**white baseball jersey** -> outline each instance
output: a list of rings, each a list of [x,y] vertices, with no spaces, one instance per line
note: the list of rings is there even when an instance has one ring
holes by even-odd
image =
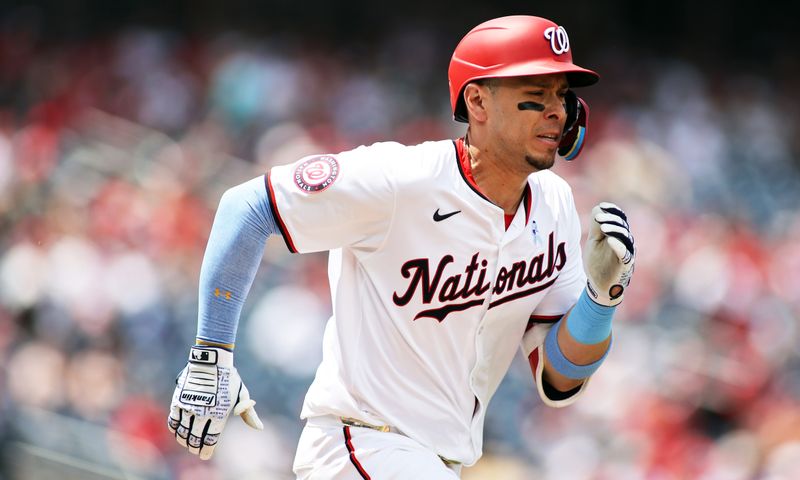
[[[332,414],[378,425],[390,425],[442,456],[471,466],[481,455],[485,409],[520,346],[526,357],[541,345],[552,323],[576,302],[586,282],[580,250],[581,231],[571,191],[566,182],[548,170],[530,175],[526,195],[507,230],[503,210],[482,195],[471,180],[463,142],[446,140],[411,146],[382,142],[335,155],[310,156],[293,164],[272,168],[266,180],[276,219],[292,252],[330,251],[329,274],[334,312],[325,329],[322,361],[300,414],[304,418]],[[543,394],[541,377],[543,361],[539,361],[535,380],[544,403],[557,407],[573,402],[581,392],[565,400],[552,401]]]

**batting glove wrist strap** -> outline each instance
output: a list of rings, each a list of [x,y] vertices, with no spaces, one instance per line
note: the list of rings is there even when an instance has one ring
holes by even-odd
[[[615,306],[622,302],[624,291],[628,286],[634,270],[635,249],[633,237],[625,213],[614,204],[603,202],[593,208],[591,225],[585,247],[587,278],[587,291],[591,299],[600,305],[609,306]]]
[[[177,442],[205,461],[211,457],[223,428],[231,411],[236,415],[240,415],[247,425],[259,430],[264,428],[254,409],[255,402],[250,398],[248,390],[242,382],[236,369],[233,365],[233,352],[216,347],[196,346],[191,348],[188,363],[179,375],[173,396],[168,424],[170,431],[175,434]]]

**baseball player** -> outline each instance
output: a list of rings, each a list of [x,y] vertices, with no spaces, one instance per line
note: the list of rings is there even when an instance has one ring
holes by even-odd
[[[634,268],[634,243],[625,214],[612,203],[595,206],[582,260],[580,224],[569,185],[549,170],[557,153],[571,160],[580,152],[586,132],[588,107],[571,89],[596,83],[598,74],[575,65],[566,29],[549,20],[528,15],[493,19],[472,29],[456,47],[448,70],[453,118],[469,125],[463,138],[410,145],[379,143],[336,154],[311,155],[228,190],[221,199],[201,268],[198,333],[187,364],[178,379],[167,424],[179,443],[204,460],[211,457],[231,410],[253,428],[263,428],[233,361],[237,321],[269,236],[281,235],[291,253],[329,251],[329,278],[334,312],[324,331],[323,359],[305,399],[301,415],[306,421],[295,456],[294,471],[299,479],[453,479],[481,457],[483,425],[487,407],[519,347],[529,359],[537,390],[544,403],[557,408],[574,403],[606,356],[611,343],[611,321]]]

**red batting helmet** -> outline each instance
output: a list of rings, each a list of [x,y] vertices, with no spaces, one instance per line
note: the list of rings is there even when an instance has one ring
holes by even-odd
[[[451,105],[455,120],[467,123],[467,113],[463,98],[463,90],[468,83],[477,79],[549,74],[554,73],[566,73],[570,87],[588,86],[600,80],[598,74],[573,64],[569,39],[564,28],[545,18],[519,15],[497,18],[483,23],[472,29],[458,44],[452,56],[448,71]]]

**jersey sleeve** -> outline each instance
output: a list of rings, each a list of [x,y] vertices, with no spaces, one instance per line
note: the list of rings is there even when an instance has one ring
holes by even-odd
[[[548,394],[542,377],[544,364],[544,341],[547,334],[553,326],[577,301],[585,287],[586,280],[581,251],[581,227],[571,190],[563,183],[558,199],[559,210],[562,214],[567,241],[567,260],[556,281],[532,313],[521,344],[521,350],[529,361],[540,398],[547,406],[559,408],[571,405],[583,394],[590,378],[585,379],[582,385],[568,396],[561,395],[557,398],[551,398]]]
[[[532,313],[531,318],[532,322],[542,321],[547,322],[561,317],[576,303],[586,285],[586,276],[583,265],[581,246],[581,231],[580,220],[577,213],[571,191],[566,189],[561,200],[564,225],[567,239],[566,263],[554,285],[549,289],[545,296]]]
[[[385,238],[394,215],[395,193],[392,170],[395,160],[406,146],[392,143],[382,143],[336,154],[308,156],[292,164],[274,167],[266,176],[266,185],[276,220],[289,250],[295,253],[302,253],[329,250],[345,246],[351,246],[369,251],[377,249]]]
[[[528,359],[539,396],[543,403],[549,407],[558,408],[569,406],[578,400],[584,393],[591,377],[584,379],[582,384],[573,391],[552,398],[549,395],[543,379],[544,357],[544,340],[547,334],[554,324],[539,323],[532,326],[526,333],[522,342],[521,349]]]

